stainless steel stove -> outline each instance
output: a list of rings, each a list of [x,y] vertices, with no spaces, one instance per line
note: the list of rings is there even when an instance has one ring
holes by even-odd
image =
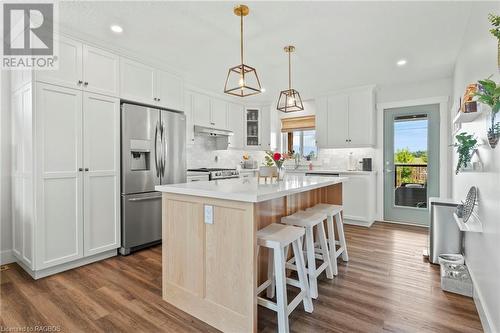
[[[221,168],[201,168],[197,169],[188,169],[188,171],[197,172],[206,172],[209,176],[209,180],[216,180],[234,178],[239,178],[239,172],[234,168],[235,169]]]

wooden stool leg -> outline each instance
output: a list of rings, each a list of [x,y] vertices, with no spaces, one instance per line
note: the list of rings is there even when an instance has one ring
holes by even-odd
[[[278,327],[278,331],[281,333],[289,333],[288,313],[287,309],[288,305],[287,298],[286,282],[285,265],[285,260],[283,254],[282,248],[274,248],[273,252],[274,254],[274,261],[276,281],[276,291],[277,305]]]
[[[332,215],[328,215],[327,220],[328,240],[330,255],[333,275],[338,275],[337,259],[336,252],[336,248],[335,235],[333,217]]]
[[[273,256],[274,258],[273,250],[269,249],[268,250],[268,280],[271,280],[271,283],[267,289],[266,294],[268,298],[273,298],[275,294],[275,266]]]
[[[345,239],[343,221],[342,214],[338,213],[335,218],[337,223],[337,229],[339,236],[339,241],[341,248],[342,246],[344,250],[342,253],[342,259],[345,261],[349,261],[348,256],[347,247]]]
[[[320,244],[323,260],[327,265],[326,268],[326,272],[327,278],[332,279],[333,279],[333,275],[330,254],[328,248],[324,226],[323,222],[322,223],[318,224],[319,234],[319,238]]]
[[[307,266],[309,277],[309,282],[311,293],[311,297],[315,299],[318,298],[318,291],[317,284],[316,269],[315,254],[314,245],[313,228],[309,227],[306,227],[305,230],[306,235],[306,239],[305,244],[306,242],[307,260]]]
[[[301,288],[301,290],[305,295],[303,301],[305,311],[311,313],[313,312],[313,306],[310,294],[309,285],[307,278],[307,275],[305,271],[305,267],[303,258],[302,247],[302,243],[300,238],[292,243],[293,252],[296,259],[296,263],[298,276]]]

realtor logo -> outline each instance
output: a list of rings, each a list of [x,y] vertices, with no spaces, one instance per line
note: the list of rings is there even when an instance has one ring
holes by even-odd
[[[19,2],[15,3],[3,3],[3,52],[2,67],[8,69],[24,69],[28,68],[45,69],[55,69],[55,65],[56,59],[54,49],[54,19],[55,7],[54,3],[28,3]]]

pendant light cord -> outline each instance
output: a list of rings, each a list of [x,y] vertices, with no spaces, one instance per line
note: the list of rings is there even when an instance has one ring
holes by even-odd
[[[243,46],[243,15],[241,15],[240,18],[240,46],[241,60],[241,64],[242,68],[241,69],[242,73],[241,74],[244,79],[244,68],[243,63],[244,65],[243,51],[244,53]]]
[[[288,50],[289,70],[289,90],[291,90],[291,52],[292,51]]]

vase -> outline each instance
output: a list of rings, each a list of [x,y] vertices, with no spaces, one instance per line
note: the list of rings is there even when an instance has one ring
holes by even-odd
[[[487,134],[488,142],[491,148],[494,149],[497,145],[499,141],[500,137],[500,133],[498,129],[496,118],[496,114],[492,112],[490,112],[489,123],[489,128]]]
[[[277,179],[278,181],[282,181],[284,179],[285,175],[285,171],[284,167],[280,167],[282,168],[278,168],[278,172]]]
[[[489,131],[487,137],[488,137],[488,141],[491,148],[494,149],[497,145],[499,141],[500,137],[500,133],[492,132]]]

